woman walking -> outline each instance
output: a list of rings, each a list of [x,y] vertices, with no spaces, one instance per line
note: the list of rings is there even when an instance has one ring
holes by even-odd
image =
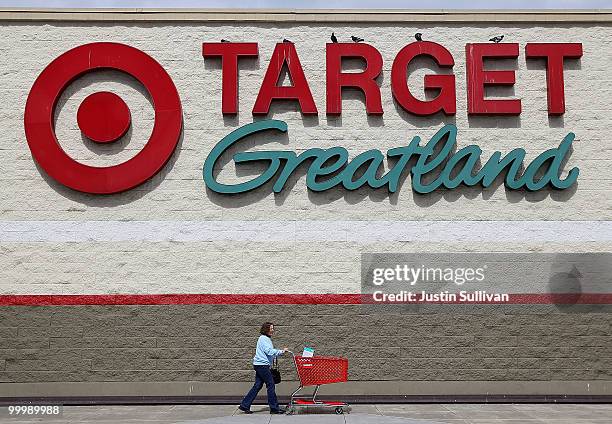
[[[279,350],[274,348],[272,342],[271,338],[274,333],[274,325],[270,322],[266,322],[261,327],[260,332],[260,336],[257,343],[255,355],[253,359],[253,364],[255,371],[255,382],[253,386],[241,402],[239,409],[248,414],[252,413],[250,407],[265,382],[267,389],[267,398],[271,414],[278,414],[285,413],[279,407],[275,390],[275,383],[270,369],[274,358],[285,353],[288,349]]]

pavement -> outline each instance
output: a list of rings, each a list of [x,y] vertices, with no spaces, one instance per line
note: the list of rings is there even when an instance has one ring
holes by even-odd
[[[0,423],[15,424],[43,423],[92,424],[96,423],[191,424],[436,424],[444,423],[455,424],[612,424],[612,404],[377,404],[373,405],[352,405],[351,414],[336,415],[332,412],[319,409],[303,410],[295,415],[270,415],[267,407],[263,405],[255,405],[251,408],[255,413],[246,416],[233,405],[110,405],[88,406],[65,406],[61,417],[48,417],[26,418],[8,417],[5,407],[0,415]]]

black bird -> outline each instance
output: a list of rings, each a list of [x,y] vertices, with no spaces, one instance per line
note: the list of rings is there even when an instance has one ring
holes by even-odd
[[[422,33],[415,33],[415,35],[414,36],[417,41],[423,41],[422,38]]]
[[[360,42],[364,41],[365,40],[359,37],[353,36],[351,36],[352,41],[357,43]]]
[[[331,37],[331,41],[334,43],[338,43],[337,37],[335,36],[334,32],[332,32]]]
[[[293,44],[293,42],[288,39],[284,38],[283,41],[283,43],[289,43]]]
[[[229,43],[230,41],[225,39],[221,39],[221,43]]]
[[[496,36],[488,40],[493,42],[495,43],[498,43],[502,41],[504,37],[504,35],[500,35],[502,36]]]

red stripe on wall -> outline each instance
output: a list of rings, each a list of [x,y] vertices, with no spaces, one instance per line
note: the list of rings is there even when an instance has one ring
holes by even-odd
[[[307,304],[313,305],[360,304],[370,304],[375,303],[370,296],[358,294],[133,294],[114,294],[110,295],[0,295],[0,306],[29,305],[140,305],[205,304]],[[509,302],[480,301],[476,302],[411,302],[414,303],[463,304],[612,304],[612,293],[557,293],[553,294],[532,293],[528,294],[509,294]]]
[[[361,294],[355,294],[134,294],[115,294],[111,295],[0,295],[0,305],[131,305],[191,304],[357,304],[361,303]]]

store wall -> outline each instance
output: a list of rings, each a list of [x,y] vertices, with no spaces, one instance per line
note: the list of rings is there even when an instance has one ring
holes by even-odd
[[[278,322],[278,344],[300,350],[304,343],[313,344],[319,354],[345,355],[351,360],[350,384],[327,389],[336,393],[371,394],[436,394],[529,393],[611,394],[612,362],[610,315],[605,308],[568,309],[554,304],[524,307],[377,309],[356,305],[330,305],[325,295],[304,305],[232,304],[235,294],[359,294],[361,253],[375,252],[606,252],[612,247],[610,234],[612,161],[609,136],[612,77],[608,56],[612,35],[609,19],[594,23],[466,22],[348,22],[325,23],[323,17],[318,22],[163,22],[3,21],[0,25],[0,95],[2,122],[0,205],[0,293],[6,299],[0,309],[0,395],[156,394],[161,395],[240,395],[252,377],[249,363],[261,321]],[[409,179],[394,195],[381,190],[309,192],[302,171],[281,194],[272,195],[270,188],[228,197],[208,191],[202,179],[202,164],[213,146],[233,129],[254,120],[251,111],[275,44],[285,38],[294,42],[320,114],[303,117],[294,103],[275,103],[268,117],[288,122],[288,135],[258,137],[246,144],[257,149],[305,150],[314,147],[345,146],[353,156],[368,149],[386,150],[406,144],[416,134],[427,140],[446,122],[458,126],[458,148],[475,143],[487,152],[525,148],[529,158],[557,145],[569,131],[577,135],[566,169],[580,167],[578,185],[567,190],[511,191],[500,183],[486,189],[465,187],[422,195],[411,192]],[[184,122],[178,149],[163,170],[145,184],[123,193],[105,196],[78,193],[55,182],[34,162],[25,139],[23,121],[25,101],[35,78],[51,60],[75,46],[96,41],[116,41],[139,48],[157,60],[174,80],[182,102]],[[141,150],[153,127],[153,108],[144,89],[132,78],[113,70],[84,75],[68,87],[56,107],[56,134],[63,149],[80,162],[100,166],[122,163]],[[416,32],[445,46],[454,55],[457,92],[457,115],[421,117],[407,114],[394,102],[389,88],[392,59]],[[359,35],[381,52],[385,63],[380,81],[384,116],[367,116],[361,95],[345,91],[341,117],[325,115],[325,46],[332,31],[343,40]],[[512,117],[468,116],[466,110],[465,43],[484,42],[498,33],[521,47],[519,59],[496,61],[494,69],[516,69],[516,86],[488,90],[490,95],[521,97],[523,113]],[[120,142],[100,147],[81,137],[75,114],[84,97],[102,89],[118,93],[131,109],[133,127]],[[82,297],[99,305],[36,305],[8,305],[9,295],[193,294],[226,294],[227,301],[190,305],[105,305],[102,297]],[[240,62],[238,116],[221,115],[221,61],[202,58],[202,43],[221,40],[259,42],[259,59]],[[574,42],[583,44],[583,58],[565,62],[565,115],[548,116],[545,62],[525,59],[526,42]],[[437,71],[432,61],[421,60],[411,67],[410,86],[421,87],[423,75]],[[255,174],[257,169],[236,172],[229,164],[219,176],[229,182]],[[349,62],[349,69],[361,69],[359,62]],[[70,384],[108,382],[100,385]]]

